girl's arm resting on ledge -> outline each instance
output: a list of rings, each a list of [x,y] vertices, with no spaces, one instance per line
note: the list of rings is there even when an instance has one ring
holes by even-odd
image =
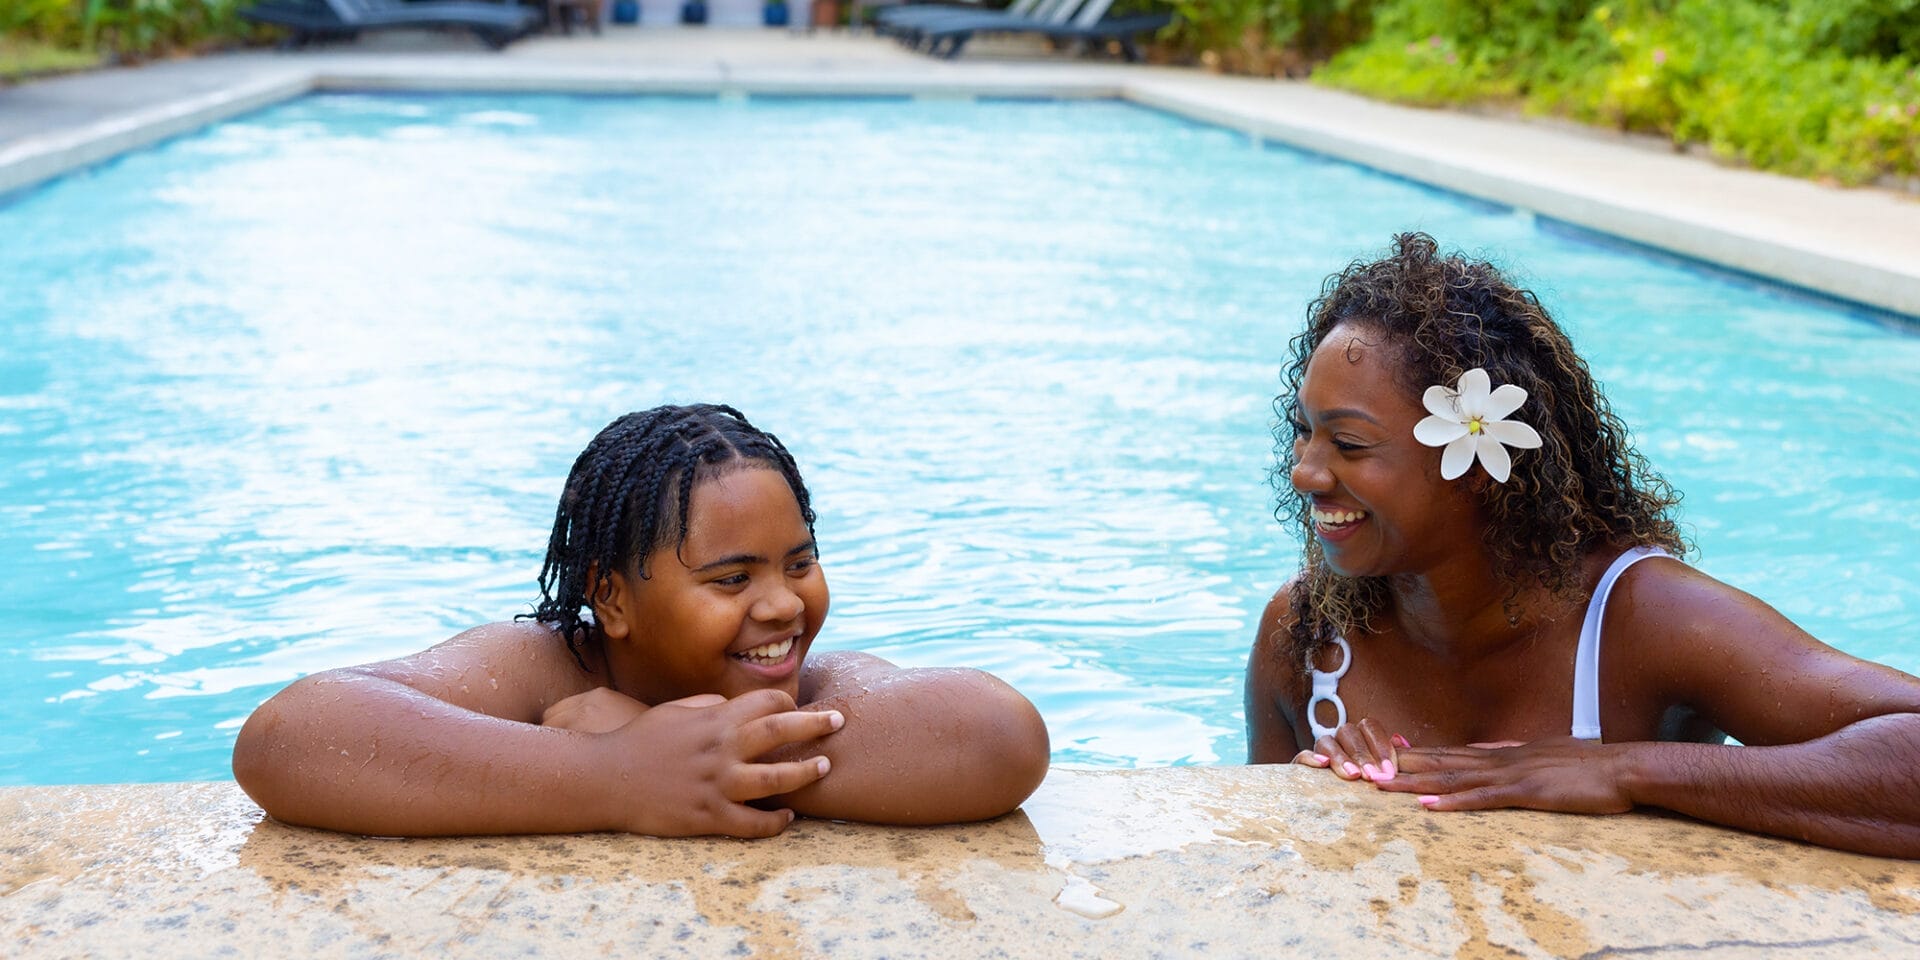
[[[285,822],[367,834],[412,836],[617,830],[662,835],[717,833],[759,837],[779,832],[790,819],[786,811],[755,810],[744,802],[797,789],[821,775],[811,758],[771,765],[755,759],[777,746],[830,733],[831,716],[793,711],[790,698],[771,690],[727,701],[708,697],[660,705],[613,732],[595,734],[538,726],[539,714],[566,691],[562,674],[521,651],[536,651],[540,644],[519,645],[533,625],[505,624],[476,629],[415,657],[315,675],[295,683],[260,707],[243,727],[234,750],[235,779],[269,814]]]
[[[1047,772],[1050,753],[1046,725],[1033,705],[1001,680],[977,670],[953,668],[902,669],[869,654],[833,651],[810,658],[801,688],[802,710],[838,710],[845,715],[845,727],[823,741],[786,745],[765,759],[785,759],[821,752],[832,760],[831,775],[774,800],[812,817],[892,824],[937,824],[985,819],[1012,811],[1035,790]]]

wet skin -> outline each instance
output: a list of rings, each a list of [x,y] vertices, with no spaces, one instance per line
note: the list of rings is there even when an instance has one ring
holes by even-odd
[[[593,606],[601,632],[588,639],[583,671],[557,633],[544,623],[507,622],[482,625],[411,657],[317,673],[288,687],[254,712],[235,745],[235,779],[275,819],[378,836],[615,831],[662,835],[769,836],[785,828],[795,814],[911,825],[983,819],[1011,811],[1037,787],[1049,763],[1046,727],[1028,700],[991,675],[960,668],[902,669],[871,655],[845,652],[806,656],[827,612],[828,591],[797,503],[779,473],[750,465],[694,486],[684,547],[654,551],[642,579],[637,566],[614,574]]]
[[[1315,742],[1305,715],[1308,682],[1300,665],[1280,662],[1274,638],[1286,630],[1289,583],[1267,607],[1249,660],[1247,706],[1252,761],[1295,760],[1391,791],[1414,793],[1431,810],[1516,806],[1584,812],[1618,812],[1640,804],[1667,807],[1708,820],[1870,852],[1920,856],[1920,679],[1844,655],[1812,638],[1762,602],[1676,561],[1652,558],[1633,567],[1617,582],[1603,623],[1600,674],[1604,746],[1569,739],[1573,658],[1588,591],[1625,544],[1598,549],[1586,559],[1583,595],[1559,598],[1539,588],[1522,589],[1510,623],[1506,593],[1482,549],[1480,494],[1491,481],[1479,466],[1455,482],[1439,479],[1440,450],[1417,443],[1412,427],[1424,414],[1416,390],[1401,381],[1394,351],[1365,327],[1342,326],[1330,333],[1310,359],[1299,397],[1304,421],[1291,480],[1319,512],[1314,531],[1335,571],[1387,578],[1390,600],[1369,630],[1349,635],[1355,661],[1338,686],[1350,723]],[[1752,747],[1656,741],[1711,738],[1721,729]],[[1320,669],[1337,667],[1338,650],[1322,649]],[[1499,749],[1473,749],[1475,743],[1525,744]]]

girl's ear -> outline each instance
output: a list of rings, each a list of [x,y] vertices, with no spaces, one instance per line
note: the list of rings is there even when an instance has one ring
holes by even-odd
[[[632,629],[635,597],[630,580],[620,571],[611,572],[603,578],[597,578],[598,569],[590,569],[589,582],[598,580],[596,590],[589,602],[602,635],[610,641],[626,640]]]

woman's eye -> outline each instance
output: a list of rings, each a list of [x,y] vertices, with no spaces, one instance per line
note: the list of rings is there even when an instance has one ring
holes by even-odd
[[[1366,449],[1369,445],[1349,438],[1337,437],[1333,441],[1336,448],[1344,452],[1348,452]]]
[[[803,574],[817,564],[817,558],[809,556],[804,558],[798,559],[791,563],[788,569],[791,573],[798,574]]]
[[[746,584],[749,579],[748,575],[743,572],[727,575],[714,581],[715,583],[725,586],[742,586]]]

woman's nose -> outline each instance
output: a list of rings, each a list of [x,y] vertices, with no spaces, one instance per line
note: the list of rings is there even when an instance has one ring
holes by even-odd
[[[1303,444],[1296,448],[1296,461],[1289,474],[1289,480],[1296,491],[1303,493],[1312,493],[1329,491],[1332,486],[1332,475],[1312,454],[1311,445]]]

